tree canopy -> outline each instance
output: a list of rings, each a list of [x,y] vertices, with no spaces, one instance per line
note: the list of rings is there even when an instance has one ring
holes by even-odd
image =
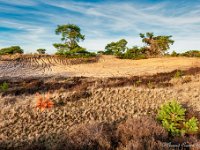
[[[10,46],[12,47],[2,48],[0,51],[0,55],[9,54],[14,54],[18,53],[22,54],[24,52],[22,48],[19,46]]]
[[[47,49],[45,49],[39,48],[41,49],[37,49],[37,52],[40,54],[45,54],[46,50]]]
[[[170,44],[171,46],[174,42],[171,38],[173,37],[171,36],[154,36],[154,34],[150,32],[148,32],[145,34],[140,33],[140,37],[142,38],[142,42],[146,44],[147,50],[147,54],[148,56],[152,56],[163,55],[165,52],[166,51],[170,48]]]
[[[124,52],[126,49],[127,41],[124,39],[122,39],[116,42],[112,42],[106,45],[105,50],[106,50],[105,53],[107,54],[111,54],[118,55],[120,53]]]
[[[61,36],[61,41],[65,42],[63,43],[56,43],[55,42],[54,47],[57,48],[58,52],[62,52],[71,51],[76,48],[77,50],[77,48],[81,48],[78,44],[78,43],[80,40],[84,40],[85,38],[85,36],[81,34],[81,29],[77,25],[71,24],[67,24],[65,25],[58,25],[56,30],[55,31],[56,34],[59,35],[61,34],[62,38]]]

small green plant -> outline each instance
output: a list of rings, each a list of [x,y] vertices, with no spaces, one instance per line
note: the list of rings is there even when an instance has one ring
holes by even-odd
[[[173,136],[183,136],[186,134],[195,134],[198,130],[198,120],[194,117],[188,120],[186,120],[185,115],[186,109],[182,107],[179,103],[174,100],[172,101],[167,103],[161,106],[160,110],[158,112],[157,119],[162,122],[163,127]]]
[[[8,87],[8,83],[5,82],[0,85],[0,90],[4,92],[8,90],[9,86]]]
[[[174,76],[174,78],[181,78],[183,76],[183,72],[181,70],[177,70]]]

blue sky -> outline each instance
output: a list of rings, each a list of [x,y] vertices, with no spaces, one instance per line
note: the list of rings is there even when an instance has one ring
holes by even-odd
[[[53,53],[56,51],[52,45],[52,44],[60,41],[60,36],[54,34],[57,25],[71,23],[79,25],[86,37],[85,41],[79,44],[89,50],[103,50],[106,44],[112,41],[116,41],[123,38],[127,39],[129,47],[136,45],[143,46],[138,33],[153,32],[157,35],[172,35],[175,42],[171,49],[180,52],[191,49],[200,49],[200,0],[120,0],[122,1],[114,0],[36,0],[0,0],[0,48],[15,45],[20,45],[27,53],[34,52],[38,48],[46,48],[48,53]]]

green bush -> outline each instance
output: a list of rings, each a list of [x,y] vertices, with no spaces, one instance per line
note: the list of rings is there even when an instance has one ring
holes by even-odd
[[[4,82],[4,83],[0,85],[0,90],[4,92],[7,91],[9,87],[8,83]]]
[[[173,136],[183,136],[186,134],[195,134],[198,130],[198,120],[194,117],[190,118],[192,119],[186,120],[185,116],[186,110],[186,109],[182,107],[179,103],[175,101],[171,101],[161,106],[160,110],[158,112],[157,119],[162,122],[163,127]]]
[[[0,55],[11,54],[19,53],[22,54],[23,52],[23,48],[22,50],[20,46],[12,46],[7,48],[2,48],[0,51]]]

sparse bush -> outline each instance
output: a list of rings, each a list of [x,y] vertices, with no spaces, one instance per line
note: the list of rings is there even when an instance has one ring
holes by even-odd
[[[13,46],[6,48],[2,48],[0,51],[0,55],[10,54],[14,54],[18,53],[22,54],[23,52],[23,51],[20,46]]]
[[[97,123],[93,122],[95,123],[83,124],[79,125],[74,127],[69,135],[71,143],[74,147],[74,149],[95,149],[103,149],[108,150],[106,149],[111,149],[112,139],[112,130],[108,124],[102,123]]]
[[[125,122],[120,124],[117,129],[117,134],[120,138],[121,142],[125,144],[126,143],[131,139],[135,140],[137,139],[141,139],[145,137],[152,137],[152,135],[153,135],[155,139],[165,140],[166,139],[168,135],[165,131],[163,127],[158,124],[153,118],[143,117],[138,117],[140,118],[135,118],[126,120]],[[142,126],[140,125],[143,124]]]
[[[6,92],[8,90],[9,86],[7,82],[3,82],[0,86],[0,90],[4,92]]]
[[[186,109],[182,107],[179,103],[174,100],[172,101],[167,103],[161,106],[160,111],[159,109],[157,119],[162,122],[163,127],[173,136],[183,136],[186,134],[195,134],[198,130],[198,120],[194,117],[193,117],[188,120],[186,120]]]

